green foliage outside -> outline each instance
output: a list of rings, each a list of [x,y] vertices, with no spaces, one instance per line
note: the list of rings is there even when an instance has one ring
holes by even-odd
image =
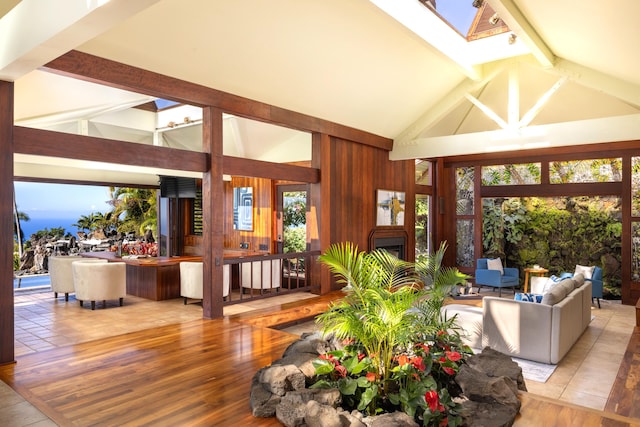
[[[483,256],[505,258],[508,266],[520,268],[522,276],[524,268],[537,264],[549,269],[549,274],[558,274],[562,272],[573,272],[576,265],[596,265],[603,268],[605,298],[616,299],[620,297],[621,287],[621,236],[622,232],[620,203],[618,198],[583,197],[547,198],[483,199]]]
[[[429,245],[429,212],[428,197],[416,197],[415,220],[415,235],[416,253],[418,256],[422,254],[428,255],[430,250]]]
[[[339,282],[345,284],[345,297],[333,303],[328,310],[316,318],[324,334],[332,334],[346,343],[344,349],[322,355],[313,362],[317,372],[312,388],[337,388],[342,396],[342,407],[348,411],[357,410],[370,415],[401,410],[413,417],[421,425],[435,426],[444,425],[455,426],[461,424],[460,405],[452,399],[460,393],[453,378],[472,350],[462,345],[458,334],[446,332],[455,330],[454,319],[444,319],[440,310],[455,285],[464,283],[468,277],[454,268],[441,266],[446,247],[444,243],[436,253],[422,257],[415,264],[400,260],[383,250],[376,250],[369,253],[361,252],[349,242],[333,245],[319,258],[320,262],[328,266]]]
[[[285,200],[283,208],[283,253],[294,253],[306,251],[306,192],[285,192]]]

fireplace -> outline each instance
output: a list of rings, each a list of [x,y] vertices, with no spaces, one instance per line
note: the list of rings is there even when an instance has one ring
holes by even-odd
[[[369,235],[369,251],[377,249],[384,249],[400,259],[407,260],[407,233],[404,229],[398,228],[378,227],[380,228],[374,228]]]

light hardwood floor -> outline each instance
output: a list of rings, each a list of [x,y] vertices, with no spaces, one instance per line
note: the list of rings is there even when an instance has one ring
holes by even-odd
[[[262,328],[239,324],[230,319],[239,313],[271,306],[275,303],[268,299],[226,307],[224,320],[208,321],[201,319],[201,307],[197,304],[183,305],[182,300],[155,302],[133,297],[127,298],[124,307],[111,306],[105,310],[81,308],[73,298],[66,304],[62,298],[54,300],[51,292],[23,293],[16,294],[15,303],[17,365],[0,368],[0,377],[10,385],[0,383],[0,426],[37,426],[58,425],[142,425],[158,418],[148,418],[147,412],[166,411],[166,418],[183,425],[206,424],[218,416],[216,425],[233,425],[239,418],[227,421],[214,407],[221,406],[248,414],[248,381],[236,381],[228,375],[236,369],[254,371],[280,356],[285,347],[296,338],[295,334],[313,329],[313,324],[301,324],[279,331]],[[530,392],[556,400],[597,409],[603,409],[635,321],[634,308],[603,300],[601,309],[593,308],[594,321],[546,383],[526,382]],[[110,378],[90,375],[93,371],[104,369],[114,379],[114,389],[99,412],[94,406],[84,413],[81,404],[92,391],[87,381],[109,382]],[[160,409],[153,406],[154,401],[165,401],[157,397],[159,392],[172,394],[178,403],[180,393],[202,393],[202,404],[188,408],[164,406]],[[212,363],[196,368],[201,371],[190,384],[171,381],[174,372],[194,369],[184,357],[203,357]],[[149,353],[176,351],[170,366],[140,367]],[[233,347],[237,357],[233,361],[216,359],[216,350],[224,341]],[[133,398],[140,399],[139,412],[118,413],[119,402]],[[220,402],[215,389],[220,386],[237,388],[233,402]],[[249,425],[279,425],[268,420],[256,420],[249,417],[243,420]],[[291,300],[313,296],[304,292],[278,298]],[[146,382],[149,388],[132,392],[134,385]],[[201,339],[191,342],[180,342],[195,333]],[[196,347],[197,351],[192,355],[176,350]],[[47,369],[47,378],[38,378],[39,369]],[[83,366],[76,366],[78,353],[82,352]],[[130,349],[132,339],[140,345]],[[159,340],[166,340],[167,344],[158,346]]]

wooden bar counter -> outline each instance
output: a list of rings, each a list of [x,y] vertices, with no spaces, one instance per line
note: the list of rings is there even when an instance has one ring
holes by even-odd
[[[126,256],[120,257],[116,257],[115,252],[104,251],[102,252],[91,252],[80,254],[85,257],[105,259],[111,262],[124,262],[126,265],[126,282],[127,294],[157,301],[178,298],[180,297],[180,282],[179,265],[181,261],[201,261],[202,257],[194,256],[164,257],[130,258]]]

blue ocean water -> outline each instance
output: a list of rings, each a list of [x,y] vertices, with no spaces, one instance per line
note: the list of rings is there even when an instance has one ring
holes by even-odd
[[[70,233],[75,237],[78,230],[78,228],[71,225],[77,223],[81,215],[74,218],[35,218],[31,217],[29,221],[20,221],[20,224],[25,240],[28,240],[32,234],[34,234],[38,231],[46,229],[50,230],[53,228],[61,227],[65,229],[65,234]]]

